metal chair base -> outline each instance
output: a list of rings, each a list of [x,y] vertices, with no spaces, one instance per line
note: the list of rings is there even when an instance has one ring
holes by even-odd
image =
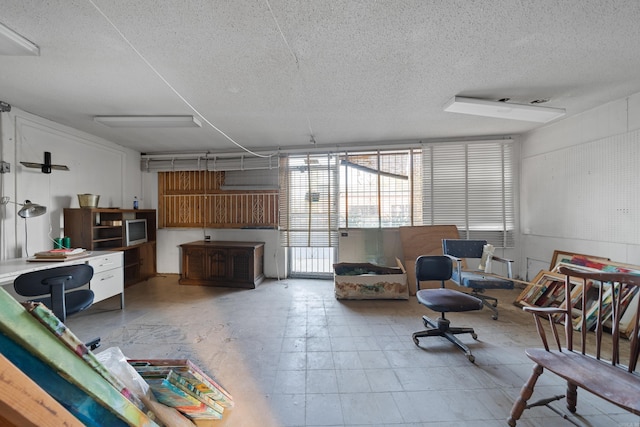
[[[444,315],[435,321],[426,316],[423,316],[423,321],[426,327],[432,327],[426,330],[413,333],[412,336],[414,343],[419,347],[419,338],[434,336],[440,336],[445,338],[462,350],[465,354],[470,362],[474,363],[475,359],[468,347],[454,336],[458,334],[469,333],[473,339],[477,339],[477,335],[473,328],[463,327],[451,327],[448,319],[444,318]]]

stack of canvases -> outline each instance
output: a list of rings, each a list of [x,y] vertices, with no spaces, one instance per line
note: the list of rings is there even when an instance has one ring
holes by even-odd
[[[0,354],[30,378],[74,417],[85,425],[158,427],[165,426],[206,426],[222,417],[223,409],[233,407],[233,399],[229,393],[189,360],[160,360],[130,361],[148,378],[153,397],[142,389],[127,369],[138,378],[137,373],[126,360],[118,348],[112,348],[98,354],[92,352],[42,303],[25,302],[21,304],[0,287]],[[168,408],[155,400],[155,396],[161,397],[172,408]],[[0,395],[0,408],[5,403]],[[32,412],[41,408],[38,403]],[[0,425],[4,415],[0,413]],[[20,408],[26,407],[22,402]]]
[[[233,400],[230,394],[214,380],[188,359],[161,359],[153,360],[131,359],[127,361],[148,384],[158,402],[176,409],[198,425],[207,420],[221,419],[225,408],[233,407]]]
[[[54,398],[69,415],[85,425],[132,426],[159,426],[155,414],[149,411],[137,396],[132,393],[118,378],[111,374],[83,344],[65,326],[50,310],[40,303],[27,303],[23,306],[0,287],[0,353],[38,387],[38,391],[43,398]],[[57,412],[51,410],[40,403],[40,398],[32,400],[18,389],[16,398],[7,402],[10,406],[7,410],[18,418],[18,413],[28,406],[31,418],[50,421],[47,425],[64,424]],[[4,409],[0,415],[0,422],[6,414]],[[6,394],[0,397],[0,404],[6,398]]]

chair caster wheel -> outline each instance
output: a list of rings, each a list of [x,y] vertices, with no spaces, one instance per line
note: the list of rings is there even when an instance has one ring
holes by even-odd
[[[497,302],[495,302],[491,305],[494,307],[497,307]]]
[[[413,340],[416,346],[419,346],[419,342],[418,338],[415,338],[414,336]]]
[[[476,339],[478,338],[476,333],[472,333],[471,335],[474,340],[478,340]]]
[[[469,354],[470,355],[467,355],[468,360],[472,363],[476,362],[475,361],[475,357],[473,355]]]
[[[494,315],[496,314],[492,315],[492,319],[494,320],[497,320],[498,319],[498,315]]]

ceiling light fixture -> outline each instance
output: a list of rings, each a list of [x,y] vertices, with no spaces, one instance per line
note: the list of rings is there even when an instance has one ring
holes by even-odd
[[[547,107],[543,107],[538,105],[531,105],[517,104],[499,101],[492,101],[480,99],[455,96],[444,106],[444,111],[481,116],[545,123],[566,115],[565,109]]]
[[[0,24],[0,55],[13,56],[39,56],[40,50],[38,46],[1,23]]]
[[[183,116],[95,116],[94,121],[110,127],[119,128],[147,128],[188,127],[201,127],[201,123],[198,119],[191,115]]]

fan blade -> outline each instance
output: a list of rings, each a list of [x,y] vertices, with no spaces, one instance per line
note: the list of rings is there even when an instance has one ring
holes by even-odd
[[[22,162],[22,161],[20,162],[23,166],[31,168],[37,168],[39,169],[44,165],[40,163],[28,162]]]
[[[23,162],[19,162],[23,165],[30,168],[37,168],[41,169],[42,173],[50,174],[52,170],[58,170],[69,171],[69,168],[65,165],[57,165],[51,164],[51,152],[44,152],[44,157],[45,163]]]

